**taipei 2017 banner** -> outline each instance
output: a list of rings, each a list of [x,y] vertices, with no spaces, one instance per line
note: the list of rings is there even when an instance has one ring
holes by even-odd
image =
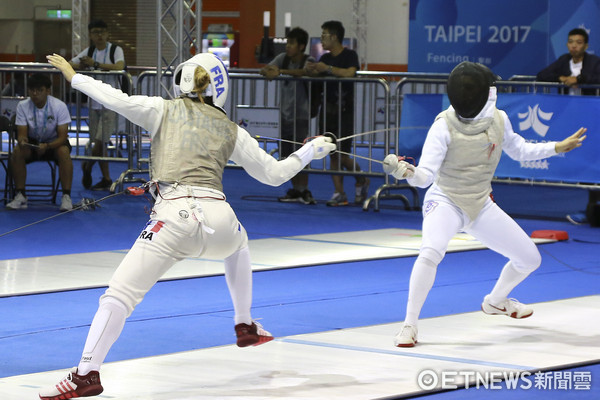
[[[574,133],[582,126],[588,129],[587,136],[582,146],[568,153],[555,156],[543,160],[518,162],[511,159],[504,153],[496,172],[498,178],[521,178],[539,180],[560,181],[572,183],[600,183],[600,159],[597,154],[600,147],[600,121],[597,114],[600,109],[600,98],[595,96],[576,96],[545,94],[507,94],[499,93],[496,107],[505,111],[508,115],[514,131],[530,142],[559,141]]]
[[[515,161],[503,153],[495,175],[500,178],[516,178],[575,183],[600,183],[600,158],[597,154],[600,147],[600,120],[597,116],[600,109],[600,97],[592,96],[577,96],[541,94],[498,93],[497,108],[505,111],[509,117],[514,131],[529,142],[561,141],[582,127],[588,128],[587,137],[582,146],[568,153],[537,161]],[[447,96],[442,94],[406,94],[403,99],[398,140],[399,154],[419,159],[424,141],[429,127],[438,113],[446,109],[450,105]]]
[[[455,65],[463,61],[479,62],[486,65],[503,78],[507,79],[514,75],[534,75],[567,51],[567,35],[572,28],[581,27],[589,31],[590,37],[589,52],[594,53],[594,49],[600,49],[600,0],[410,0],[409,50],[408,71],[413,72],[449,73]]]

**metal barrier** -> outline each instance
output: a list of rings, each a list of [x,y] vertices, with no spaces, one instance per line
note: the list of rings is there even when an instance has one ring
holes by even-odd
[[[406,183],[402,184],[384,173],[379,162],[390,152],[398,153],[398,146],[402,139],[401,118],[404,94],[446,93],[447,74],[377,72],[359,71],[356,78],[301,78],[279,77],[269,80],[258,74],[256,69],[242,72],[229,72],[230,92],[224,108],[234,122],[243,123],[243,112],[269,110],[277,128],[272,136],[249,128],[249,132],[256,137],[266,151],[274,155],[279,152],[281,118],[279,109],[282,99],[282,85],[302,82],[306,88],[310,103],[312,90],[319,85],[333,86],[340,93],[344,85],[352,85],[354,92],[354,135],[350,155],[354,161],[354,168],[346,171],[329,169],[326,160],[311,163],[307,171],[312,173],[383,177],[386,183],[362,204],[365,211],[373,204],[375,211],[379,211],[379,201],[385,199],[401,199],[406,209],[420,209],[420,202],[417,190]],[[48,64],[32,63],[0,63],[0,82],[8,84],[3,89],[8,96],[0,97],[0,108],[7,102],[14,105],[25,97],[27,73],[42,71],[51,75],[54,82],[52,94],[70,105],[74,124],[71,131],[75,152],[73,159],[118,162],[124,162],[128,167],[113,184],[112,191],[127,182],[146,181],[148,172],[150,140],[147,132],[127,121],[123,134],[126,141],[123,155],[116,151],[115,157],[92,157],[84,153],[87,119],[84,114],[86,104],[79,91],[71,91],[60,73]],[[565,88],[563,84],[531,81],[529,76],[517,76],[510,80],[497,82],[498,91],[508,93],[562,93]],[[141,68],[135,82],[125,71],[96,72],[87,73],[94,76],[103,76],[107,75],[129,80],[130,94],[155,95],[157,89],[155,68]],[[525,180],[507,178],[493,181],[519,184],[560,186],[598,189],[599,185]],[[326,126],[327,111],[323,109],[318,117],[307,120],[309,135],[322,134],[320,126]],[[170,97],[163,87],[171,87],[172,74],[168,72],[160,74],[165,81],[161,87],[162,97]],[[581,85],[581,89],[593,89],[600,94],[600,85]],[[292,142],[301,142],[304,138],[294,136]],[[408,189],[408,195],[393,193]],[[341,114],[341,104],[338,105],[338,119]]]
[[[51,95],[58,98],[67,104],[70,110],[73,123],[69,128],[70,141],[75,153],[71,155],[71,159],[117,162],[127,163],[129,169],[133,164],[133,154],[131,150],[134,144],[131,140],[132,123],[122,118],[124,128],[120,131],[119,126],[115,127],[114,138],[115,144],[110,146],[108,150],[114,153],[114,156],[96,157],[86,154],[89,142],[89,136],[88,119],[85,115],[88,101],[84,99],[80,92],[72,90],[60,72],[49,64],[41,63],[0,63],[0,81],[3,85],[3,94],[0,98],[0,110],[9,116],[16,112],[16,106],[18,102],[27,98],[27,84],[28,74],[38,72],[50,75],[52,82]],[[101,71],[87,72],[77,71],[96,78],[101,77],[114,77],[114,82],[120,82],[127,79],[130,95],[133,85],[132,78],[126,71]],[[122,144],[123,137],[126,142],[124,148],[118,149]],[[114,191],[116,183],[115,181],[110,189]],[[119,150],[123,150],[125,154],[121,155]]]
[[[242,113],[246,111],[259,112],[266,110],[275,111],[270,116],[276,118],[275,125],[281,126],[279,107],[281,100],[281,85],[296,81],[305,83],[309,94],[318,84],[334,85],[341,91],[341,84],[350,84],[354,86],[355,99],[354,108],[355,117],[353,134],[371,133],[354,137],[351,156],[356,155],[354,169],[347,171],[333,171],[327,168],[326,160],[311,163],[308,172],[358,176],[385,176],[381,168],[375,168],[372,159],[380,160],[389,148],[388,139],[390,90],[386,81],[379,78],[348,78],[344,79],[328,78],[289,78],[279,77],[269,80],[258,74],[231,72],[229,76],[229,95],[224,107],[231,121],[240,122],[243,118]],[[133,176],[147,173],[149,160],[142,150],[146,147],[137,146],[136,161],[135,166],[125,171],[119,179],[120,183],[137,180]],[[156,71],[143,71],[137,78],[135,94],[154,95],[156,88]],[[272,154],[278,153],[281,139],[278,133],[270,135],[248,128],[249,132],[259,141],[265,150]],[[309,135],[319,135],[319,118],[323,118],[322,124],[326,123],[326,113],[322,112],[319,117],[307,121]],[[147,143],[147,135],[138,126],[132,130],[136,143]],[[164,86],[168,87],[172,76],[163,73],[161,79],[167,80]],[[293,136],[292,142],[301,143],[305,138]],[[356,166],[360,163],[360,171]],[[227,167],[237,167],[232,164]]]
[[[399,82],[392,97],[392,103],[396,104],[394,123],[390,126],[396,129],[390,131],[391,136],[389,140],[395,154],[399,154],[399,144],[402,140],[401,116],[404,94],[446,93],[446,79],[428,79],[406,78]],[[365,204],[363,209],[368,209],[368,203],[374,200],[376,212],[379,208],[379,201],[385,199],[399,199],[403,201],[406,209],[420,209],[418,192],[408,184],[400,184],[398,180],[386,176],[386,183],[377,189],[375,193]],[[565,85],[557,83],[531,81],[517,79],[509,81],[501,81],[495,82],[499,93],[526,93],[555,94],[564,92]],[[495,177],[492,182],[503,183],[562,187],[573,187],[585,189],[600,190],[600,183],[571,183],[560,181],[537,180],[512,178],[501,178]],[[412,195],[412,205],[406,196],[390,193],[398,190],[409,190]],[[600,85],[580,85],[580,89],[590,89],[600,93]],[[417,128],[428,130],[429,126],[423,127],[411,127],[412,129]]]

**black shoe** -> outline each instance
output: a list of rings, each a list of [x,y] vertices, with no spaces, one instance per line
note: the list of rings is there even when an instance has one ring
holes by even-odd
[[[92,177],[91,172],[92,171],[87,168],[87,164],[88,163],[84,162],[81,165],[83,174],[82,181],[82,183],[85,189],[89,189],[92,185]]]
[[[103,178],[102,180],[93,186],[92,185],[91,190],[98,191],[109,191],[111,187],[112,183],[112,180],[108,180]]]
[[[311,192],[307,189],[302,192],[302,194],[299,201],[303,203],[304,204],[310,205],[314,205],[316,204],[316,200],[313,197]]]
[[[293,189],[289,189],[284,197],[280,197],[277,199],[281,202],[301,202],[302,200],[302,192],[292,188]]]

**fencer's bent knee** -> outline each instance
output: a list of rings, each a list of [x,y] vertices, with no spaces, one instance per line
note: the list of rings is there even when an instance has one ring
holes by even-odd
[[[133,311],[136,306],[140,303],[144,296],[135,296],[133,292],[120,290],[113,286],[109,286],[105,293],[101,296],[100,301],[101,305],[103,302],[119,305],[125,309],[127,317],[129,317]]]
[[[247,245],[239,249],[232,254],[225,258],[224,261],[227,263],[237,263],[237,261],[241,255],[244,255],[249,258],[249,249]]]
[[[427,264],[435,268],[440,263],[443,258],[443,254],[441,254],[436,250],[430,247],[425,247],[420,250],[418,258],[424,260],[426,260]]]
[[[116,307],[122,310],[127,313],[128,317],[130,313],[127,306],[120,300],[117,298],[113,297],[109,295],[102,295],[99,301],[100,306],[105,305],[106,305],[110,308]]]
[[[524,273],[530,273],[537,269],[541,264],[541,255],[536,246],[533,244],[533,248],[525,254],[520,255],[518,258],[510,258],[511,263],[515,269],[519,272]]]

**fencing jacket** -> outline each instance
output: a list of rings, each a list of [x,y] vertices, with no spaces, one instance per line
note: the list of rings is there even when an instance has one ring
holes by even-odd
[[[435,193],[445,197],[452,203],[460,207],[472,221],[477,217],[491,190],[491,181],[502,151],[515,160],[519,161],[544,159],[556,154],[555,147],[556,142],[530,143],[513,131],[509,118],[505,112],[496,108],[496,88],[492,86],[488,100],[482,111],[474,119],[464,121],[456,119],[454,110],[451,106],[436,119],[429,131],[426,138],[419,163],[412,178],[407,179],[408,184],[423,188],[431,186],[427,193]],[[502,132],[496,131],[501,128]]]
[[[500,148],[503,140],[504,128],[502,117],[497,110],[490,117],[464,122],[458,119],[455,112],[450,112],[446,110],[436,118],[445,118],[450,136],[450,141],[445,158],[440,169],[436,180],[437,184],[449,198],[467,214],[471,220],[474,220],[482,208],[491,192],[491,182],[495,170],[499,162],[501,154]]]
[[[220,111],[213,107],[188,98],[179,98],[164,103],[164,111],[160,130],[154,135],[151,148],[151,166],[150,175],[151,179],[162,182],[185,184],[215,189],[222,191],[222,175],[227,162],[233,152],[237,138],[237,125],[231,121]]]
[[[314,152],[313,146],[309,143],[282,161],[278,161],[261,149],[257,141],[251,137],[247,131],[233,123],[221,112],[210,106],[185,98],[166,100],[160,97],[140,96],[129,96],[118,89],[85,75],[77,74],[72,79],[72,87],[100,102],[107,108],[117,112],[149,132],[152,140],[151,153],[152,162],[151,179],[169,183],[178,183],[222,190],[221,182],[223,170],[228,160],[232,161],[241,166],[254,178],[263,183],[274,186],[280,185],[293,177],[312,160]]]

